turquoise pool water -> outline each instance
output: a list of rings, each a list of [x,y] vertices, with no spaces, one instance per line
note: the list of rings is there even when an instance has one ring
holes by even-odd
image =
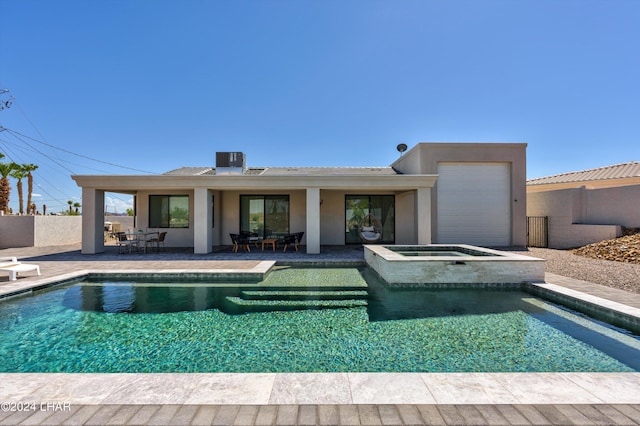
[[[484,289],[389,290],[367,268],[305,269],[286,268],[272,272],[264,282],[254,284],[150,283],[113,282],[109,283],[86,282],[63,286],[0,302],[0,372],[365,372],[534,372],[587,371],[621,372],[640,371],[640,342],[638,337],[518,290]]]

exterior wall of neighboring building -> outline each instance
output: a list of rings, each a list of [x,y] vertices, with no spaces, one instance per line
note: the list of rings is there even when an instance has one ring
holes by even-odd
[[[621,236],[621,224],[609,221],[613,216],[606,212],[605,205],[610,209],[615,209],[616,202],[623,201],[617,197],[629,192],[625,191],[615,191],[611,194],[608,189],[588,190],[584,187],[531,193],[527,195],[527,216],[545,216],[549,217],[548,226],[548,247],[561,249],[577,247],[596,242]],[[636,221],[627,223],[639,223],[636,216]],[[591,194],[594,190],[598,194]]]
[[[104,222],[110,222],[113,224],[120,225],[115,227],[121,231],[127,231],[127,229],[134,229],[134,216],[118,216],[108,215],[104,217]],[[112,226],[112,230],[114,230],[113,228]]]
[[[511,208],[511,246],[526,246],[526,144],[522,143],[422,143],[417,145],[393,163],[392,167],[400,173],[409,174],[438,174],[438,164],[447,162],[472,163],[509,163],[511,172],[510,190]],[[431,193],[431,220],[432,238],[434,242],[438,242],[437,196],[438,186],[437,181]]]
[[[597,189],[584,189],[586,206],[586,223],[595,224],[614,224],[623,226],[629,228],[640,228],[640,185]]]
[[[0,248],[25,247],[36,247],[78,244],[82,239],[82,216],[0,216]]]

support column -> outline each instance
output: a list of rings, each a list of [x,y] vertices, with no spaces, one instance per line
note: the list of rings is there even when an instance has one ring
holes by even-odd
[[[432,242],[431,229],[431,188],[416,188],[415,211],[415,226],[417,237],[417,244],[429,244]]]
[[[195,188],[194,193],[194,239],[194,254],[204,254],[211,253],[213,244],[212,217],[212,196],[210,191],[205,188]]]
[[[82,187],[82,243],[81,254],[94,254],[104,252],[104,191],[93,188]]]
[[[306,188],[306,244],[307,254],[320,254],[320,188]]]

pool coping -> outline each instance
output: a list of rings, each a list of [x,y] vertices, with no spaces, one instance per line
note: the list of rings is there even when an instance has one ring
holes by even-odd
[[[152,270],[146,269],[82,269],[67,273],[24,282],[16,281],[3,284],[0,288],[0,300],[30,292],[44,289],[55,285],[59,285],[78,280],[89,276],[116,275],[123,277],[129,277],[134,275],[138,277],[164,275],[179,275],[183,277],[201,278],[214,277],[218,280],[227,279],[232,279],[249,282],[262,280],[276,264],[276,261],[260,261],[252,268],[236,269],[232,268],[216,269],[195,268],[183,269],[156,269]]]
[[[0,373],[0,402],[54,402],[90,405],[115,404],[220,404],[247,405],[318,404],[640,404],[640,373],[426,373],[352,373]],[[640,320],[640,309],[547,282],[530,284],[531,286],[605,308]],[[10,291],[30,291],[77,279],[92,273],[150,274],[150,270],[97,270],[87,269],[22,283]],[[234,273],[241,272],[266,273],[276,262],[260,262],[255,268],[242,270],[178,269],[154,270],[153,273]]]
[[[3,384],[0,399],[3,403],[43,403],[53,402],[89,405],[120,404],[140,405],[157,404],[221,404],[244,405],[331,404],[605,404],[640,404],[640,373],[0,373],[0,379]]]

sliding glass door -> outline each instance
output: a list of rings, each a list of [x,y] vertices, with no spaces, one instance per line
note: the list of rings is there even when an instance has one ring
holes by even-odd
[[[395,199],[394,195],[346,195],[345,198],[345,240],[346,244],[394,243],[395,239]]]
[[[251,233],[263,238],[277,238],[289,234],[289,195],[240,195],[240,231],[244,233]]]

